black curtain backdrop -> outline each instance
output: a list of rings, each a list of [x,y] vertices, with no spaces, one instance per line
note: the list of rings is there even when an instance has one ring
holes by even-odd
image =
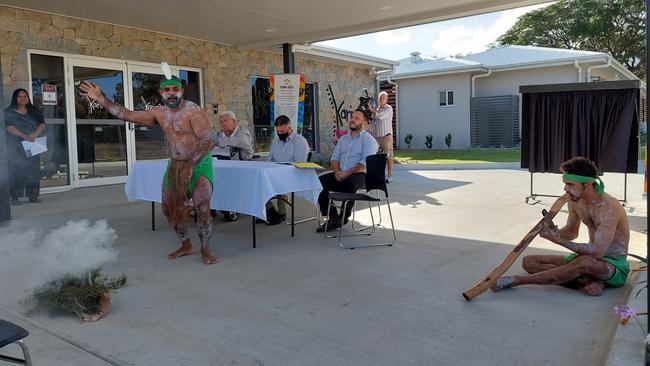
[[[639,89],[621,89],[607,90],[600,90],[563,91],[524,93],[522,100],[522,139],[521,166],[528,169],[531,173],[540,172],[559,173],[559,167],[562,162],[577,156],[583,156],[595,162],[601,172],[637,173],[639,114],[638,116]]]

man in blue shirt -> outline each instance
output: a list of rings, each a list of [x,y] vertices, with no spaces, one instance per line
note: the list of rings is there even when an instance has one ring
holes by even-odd
[[[277,138],[272,141],[269,154],[268,161],[273,162],[306,162],[309,154],[310,150],[307,140],[301,135],[292,129],[290,119],[285,115],[281,115],[275,119],[274,124]],[[285,202],[281,199],[276,199],[277,211],[271,199],[266,205],[267,213],[267,225],[276,225],[281,223],[286,217],[286,207]],[[257,218],[256,223],[264,222],[265,221]],[[286,200],[288,196],[282,195],[281,197]]]
[[[342,136],[338,141],[331,159],[332,172],[319,177],[323,189],[318,198],[321,215],[326,216],[328,211],[329,195],[330,191],[349,193],[353,193],[364,186],[366,171],[366,157],[377,153],[379,147],[375,139],[365,130],[370,117],[367,110],[357,109],[352,115],[349,124],[349,133]],[[347,223],[352,211],[353,205],[349,204],[345,213],[339,213],[335,206],[330,209],[328,221],[317,229],[317,232],[321,232],[334,230]]]

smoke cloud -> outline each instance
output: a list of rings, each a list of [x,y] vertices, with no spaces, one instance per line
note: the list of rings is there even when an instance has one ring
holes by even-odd
[[[114,229],[110,228],[105,220],[96,221],[92,226],[87,220],[68,221],[66,224],[43,235],[43,232],[35,229],[7,234],[3,233],[0,238],[0,294],[12,294],[20,295],[52,280],[67,274],[82,275],[89,270],[112,262],[117,258],[118,252],[112,246],[117,237]]]

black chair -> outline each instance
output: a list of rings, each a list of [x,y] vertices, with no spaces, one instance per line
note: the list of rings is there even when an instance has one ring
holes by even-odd
[[[0,355],[0,361],[3,361],[30,366],[33,364],[27,347],[22,340],[30,334],[26,330],[19,326],[4,320],[0,320],[0,349],[10,344],[14,343],[21,347],[23,354],[23,359],[13,357],[4,355]]]
[[[333,205],[341,208],[341,212],[345,213],[350,202],[364,201],[369,203],[372,225],[356,231],[361,231],[354,234],[347,235],[343,235],[342,230],[344,225],[341,225],[337,236],[333,236],[325,235],[329,237],[337,237],[340,248],[351,249],[366,247],[381,246],[392,246],[396,240],[396,236],[388,194],[386,182],[385,171],[387,159],[387,154],[382,153],[373,155],[367,157],[366,162],[365,193],[354,193],[332,192],[329,193],[328,218],[329,216],[329,211]],[[371,236],[375,231],[377,226],[374,221],[374,217],[372,213],[372,202],[380,203],[382,199],[370,195],[371,191],[383,192],[385,197],[385,201],[387,205],[392,228],[393,240],[389,242],[375,243],[362,245],[346,246],[342,244],[342,237],[364,235]],[[362,232],[366,229],[372,229],[368,232]],[[334,202],[341,202],[338,206]]]

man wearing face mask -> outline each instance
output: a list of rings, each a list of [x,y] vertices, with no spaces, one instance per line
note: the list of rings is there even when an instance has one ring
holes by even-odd
[[[210,152],[213,145],[212,134],[212,125],[207,114],[200,106],[183,98],[183,88],[180,78],[169,75],[160,82],[159,89],[164,105],[145,111],[131,111],[107,99],[99,86],[89,82],[82,82],[80,86],[81,96],[92,98],[118,119],[147,126],[152,126],[157,123],[163,131],[171,151],[171,158],[163,179],[162,198],[163,212],[181,242],[181,247],[167,256],[172,259],[192,254],[192,246],[188,233],[187,226],[190,216],[188,206],[189,198],[191,198],[197,215],[198,232],[201,244],[201,261],[206,264],[216,263],[217,259],[210,253],[209,242],[212,229],[212,219],[209,206],[213,188],[212,159]]]
[[[292,129],[289,117],[282,115],[277,117],[274,124],[277,137],[272,142],[268,160],[272,162],[306,162],[310,150],[309,146],[305,138],[297,133]],[[277,199],[277,210],[271,201],[267,202],[266,206],[267,210],[267,225],[276,225],[282,222],[286,217],[286,206],[283,200]],[[257,222],[263,222],[261,219]]]

